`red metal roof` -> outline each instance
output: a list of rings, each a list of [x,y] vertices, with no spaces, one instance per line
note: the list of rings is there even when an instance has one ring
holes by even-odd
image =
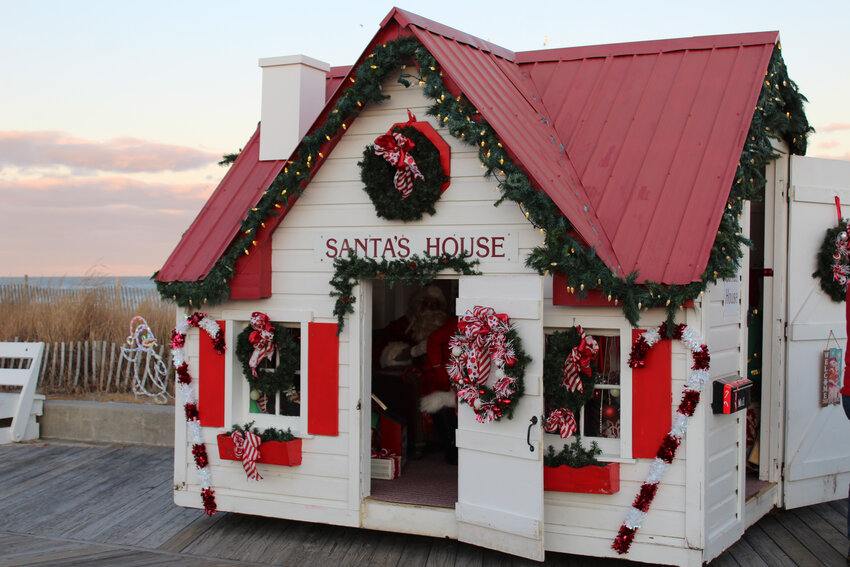
[[[613,251],[627,274],[638,269],[640,278],[667,283],[686,283],[700,279],[713,244],[769,61],[778,37],[777,31],[518,53],[516,57],[523,74],[538,87],[542,102],[577,171],[591,207],[600,219]]]
[[[361,62],[376,43],[411,33],[437,58],[449,87],[464,93],[494,129],[501,141],[539,190],[545,191],[604,262],[621,276],[638,269],[640,278],[678,285],[698,280],[707,262],[773,47],[779,37],[776,32],[705,37],[516,53],[396,8],[387,17],[357,63]],[[235,235],[245,212],[254,204],[285,162],[259,162],[257,132],[232,168],[158,275],[160,281],[191,281],[205,277]],[[314,125],[323,123],[352,68],[333,68],[328,77],[326,106]],[[272,231],[282,217],[277,217],[268,228]]]

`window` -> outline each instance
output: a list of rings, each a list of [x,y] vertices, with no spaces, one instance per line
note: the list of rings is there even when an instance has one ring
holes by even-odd
[[[609,317],[576,317],[563,315],[566,310],[558,309],[558,314],[546,315],[546,351],[550,350],[550,337],[557,331],[565,331],[575,325],[581,325],[587,335],[594,338],[599,347],[596,359],[590,362],[594,377],[592,393],[588,392],[587,399],[575,417],[578,430],[584,444],[588,446],[595,440],[603,451],[601,459],[631,458],[632,433],[631,370],[627,365],[628,347],[631,343],[631,329],[626,321]],[[564,440],[555,434],[547,434],[543,445],[551,445],[558,449],[572,440]],[[565,323],[556,327],[551,323]]]
[[[265,311],[275,329],[276,342],[284,340],[290,345],[288,352],[282,356],[278,350],[270,358],[262,360],[257,368],[269,372],[279,368],[282,358],[289,361],[288,367],[293,371],[291,386],[264,396],[248,382],[242,362],[236,353],[240,334],[250,327],[251,312],[232,310],[224,311],[229,327],[233,329],[228,349],[232,360],[229,365],[228,410],[226,427],[235,424],[243,425],[252,421],[257,428],[261,430],[271,427],[284,430],[290,428],[295,435],[305,435],[307,431],[307,392],[308,328],[312,314],[306,310],[271,310]],[[286,333],[285,339],[279,339],[278,333]]]
[[[279,390],[273,395],[264,395],[252,388],[249,393],[248,404],[248,410],[250,414],[277,415],[295,417],[299,417],[301,413],[301,375],[300,360],[301,328],[289,324],[278,324],[275,331],[288,333],[293,343],[298,346],[298,364],[293,376],[291,385],[284,390]],[[280,353],[275,352],[271,359],[264,359],[257,367],[263,370],[274,371],[280,363],[281,358]]]

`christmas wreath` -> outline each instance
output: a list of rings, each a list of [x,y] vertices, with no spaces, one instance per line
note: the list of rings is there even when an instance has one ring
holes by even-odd
[[[586,335],[582,328],[578,326],[562,331],[557,331],[547,337],[547,351],[544,361],[544,392],[546,412],[545,431],[552,433],[560,433],[562,438],[568,438],[578,431],[577,418],[586,403],[592,398],[594,391],[594,384],[599,381],[599,375],[596,365],[591,364],[598,354],[598,347],[593,337]]]
[[[434,205],[440,197],[443,185],[447,179],[442,166],[440,152],[430,140],[413,125],[415,117],[411,116],[411,121],[403,125],[396,125],[364,150],[362,161],[358,163],[361,170],[361,179],[379,217],[391,220],[413,221],[421,219],[424,213],[435,215]]]
[[[504,314],[497,314],[492,308],[477,306],[467,312],[458,322],[458,333],[450,339],[451,357],[447,367],[449,376],[460,400],[472,407],[480,424],[498,420],[502,417],[512,418],[514,404],[524,391],[524,370],[530,359],[523,349],[519,335],[511,328],[508,316]],[[494,381],[492,387],[488,386],[492,368]]]
[[[837,226],[829,229],[826,233],[817,256],[817,270],[813,273],[813,277],[819,280],[821,288],[832,300],[839,303],[845,301],[848,279],[850,275],[850,238],[847,231],[848,227],[847,219],[839,219]]]
[[[265,395],[274,396],[278,391],[287,390],[293,385],[294,377],[300,361],[300,348],[289,332],[283,329],[281,323],[269,321],[267,315],[255,311],[251,319],[251,324],[238,335],[236,343],[236,354],[243,367],[243,372],[252,389],[256,390]],[[264,360],[273,360],[274,352],[279,356],[275,369],[263,368],[259,364]]]

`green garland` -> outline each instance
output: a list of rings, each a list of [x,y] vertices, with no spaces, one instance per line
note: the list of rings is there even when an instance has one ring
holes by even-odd
[[[545,410],[546,416],[552,410],[563,408],[570,410],[578,421],[583,406],[593,397],[594,385],[599,379],[599,372],[594,369],[590,377],[580,372],[583,391],[570,391],[563,386],[562,373],[564,362],[574,348],[580,344],[580,338],[577,329],[573,327],[563,331],[556,331],[547,337],[547,348],[543,363],[544,367],[543,381],[544,387]]]
[[[423,286],[433,281],[441,271],[450,269],[461,275],[481,275],[474,269],[479,260],[469,261],[465,258],[446,254],[437,257],[427,256],[422,257],[415,254],[405,259],[395,260],[364,258],[357,256],[350,252],[347,258],[338,257],[334,261],[335,273],[329,284],[335,289],[329,295],[337,298],[333,312],[338,318],[338,334],[342,332],[345,315],[353,313],[355,300],[353,293],[354,286],[362,280],[376,279],[385,281],[391,286],[399,283]]]
[[[291,428],[287,428],[287,430],[280,430],[273,427],[267,428],[261,432],[255,427],[253,427],[254,423],[255,422],[251,421],[243,425],[233,424],[231,430],[227,435],[232,435],[235,431],[240,431],[244,432],[249,431],[257,435],[261,438],[261,442],[275,441],[284,442],[291,441],[296,439],[295,435],[291,433]]]
[[[323,124],[303,138],[295,158],[272,183],[257,205],[247,212],[239,234],[203,280],[191,282],[156,282],[161,295],[185,307],[206,303],[213,305],[227,300],[236,260],[249,251],[253,236],[269,216],[275,215],[290,198],[300,195],[310,178],[312,164],[323,156],[321,151],[332,138],[342,134],[344,123],[358,114],[366,104],[388,98],[381,91],[382,82],[411,58],[418,64],[424,95],[435,101],[428,111],[455,137],[477,147],[487,177],[495,177],[502,194],[496,205],[507,199],[518,203],[526,212],[530,223],[546,232],[546,242],[529,255],[525,264],[543,275],[555,270],[564,273],[572,286],[584,293],[594,288],[621,304],[624,314],[633,325],[637,325],[641,310],[665,305],[670,329],[677,309],[687,301],[696,298],[712,283],[735,274],[742,256],[742,246],[750,243],[742,236],[738,216],[742,213],[743,200],[757,198],[764,187],[763,166],[776,157],[769,139],[785,139],[795,154],[805,154],[807,136],[812,130],[803,111],[804,98],[788,76],[779,48],[774,50],[727,203],[707,265],[700,281],[685,285],[669,285],[639,280],[636,271],[624,278],[613,274],[592,248],[581,245],[570,233],[571,225],[551,199],[543,192],[535,189],[521,167],[512,161],[493,130],[464,95],[454,97],[443,83],[438,65],[433,56],[413,38],[408,36],[377,46],[355,72],[355,81],[346,88]]]
[[[844,302],[846,298],[847,288],[836,280],[833,274],[833,265],[836,261],[834,255],[837,253],[836,240],[841,232],[847,233],[848,227],[848,223],[847,219],[841,219],[836,227],[827,230],[824,239],[817,255],[817,269],[811,276],[819,281],[822,290],[834,301],[838,303]]]
[[[586,449],[581,445],[581,437],[577,433],[573,444],[565,444],[560,452],[556,454],[554,447],[550,445],[543,459],[544,465],[550,467],[556,467],[564,465],[574,468],[580,468],[586,466],[605,466],[605,463],[600,462],[595,458],[603,452],[597,442],[593,441],[590,448]]]
[[[266,395],[273,396],[279,391],[285,391],[293,384],[296,371],[300,362],[300,347],[280,322],[271,322],[272,326],[275,327],[274,340],[277,347],[278,365],[273,369],[257,368],[258,377],[254,377],[249,364],[254,348],[248,337],[254,329],[249,325],[238,335],[236,345],[236,355],[242,366],[244,376],[252,388]]]
[[[376,155],[372,144],[367,146],[363,154],[363,161],[359,162],[361,179],[365,185],[364,190],[369,196],[379,217],[391,220],[413,221],[422,219],[423,213],[434,215],[436,211],[434,205],[441,195],[442,184],[447,180],[440,159],[440,152],[428,138],[414,127],[408,126],[401,127],[397,126],[391,131],[401,133],[410,139],[415,145],[410,152],[425,180],[414,179],[412,192],[405,199],[395,187],[393,181],[396,168],[380,156]]]

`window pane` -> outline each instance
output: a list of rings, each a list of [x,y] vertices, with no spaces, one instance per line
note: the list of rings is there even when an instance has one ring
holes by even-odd
[[[588,437],[620,438],[620,390],[616,388],[595,389],[593,398],[585,404],[583,425],[584,435]]]
[[[291,386],[285,390],[279,391],[274,394],[265,395],[254,389],[250,390],[249,413],[259,414],[293,416],[300,416],[300,394],[301,390],[300,379],[300,352],[301,338],[300,327],[289,327],[277,322],[273,322],[277,332],[288,333],[297,347],[291,357],[289,364],[295,364],[293,380]],[[268,371],[274,371],[281,362],[280,352],[275,352],[271,359],[264,359],[259,363],[258,368]]]

